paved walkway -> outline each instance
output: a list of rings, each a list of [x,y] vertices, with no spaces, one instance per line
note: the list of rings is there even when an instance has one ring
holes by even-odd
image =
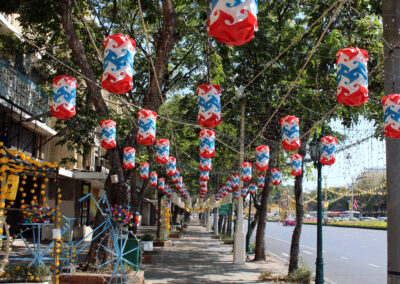
[[[204,227],[193,225],[184,230],[184,237],[180,239],[173,239],[171,247],[156,248],[157,254],[153,255],[153,264],[143,264],[146,283],[156,284],[173,283],[259,283],[258,278],[262,269],[284,274],[287,270],[287,267],[280,260],[271,258],[264,262],[248,262],[244,265],[235,265],[232,263],[233,257],[232,253],[233,249],[233,245],[224,245],[222,241],[211,238],[212,233],[206,231]]]

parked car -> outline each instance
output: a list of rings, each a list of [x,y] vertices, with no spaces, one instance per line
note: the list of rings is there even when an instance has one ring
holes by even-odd
[[[296,222],[295,224],[295,219],[291,218],[286,218],[283,222],[283,226],[295,226]]]
[[[387,217],[380,216],[378,217],[377,218],[378,221],[383,221],[387,222]]]

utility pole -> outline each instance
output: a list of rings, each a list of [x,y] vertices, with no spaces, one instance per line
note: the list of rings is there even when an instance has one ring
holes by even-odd
[[[237,211],[235,231],[234,238],[234,251],[233,260],[234,264],[245,264],[245,234],[243,226],[243,199],[240,193],[237,205]],[[239,93],[239,98],[241,97],[241,115],[240,138],[240,142],[239,165],[239,169],[244,160],[244,147],[245,125],[245,100],[242,96],[242,93]],[[241,189],[243,185],[243,182],[240,176],[239,183],[239,188]]]
[[[387,181],[387,243],[388,261],[387,274],[388,284],[400,284],[400,247],[397,242],[400,238],[400,177],[399,173],[400,165],[400,139],[392,139],[386,138],[386,159]],[[385,96],[400,92],[400,82],[397,77],[400,77],[400,52],[399,48],[394,48],[400,40],[400,36],[398,32],[400,29],[400,2],[397,0],[382,0],[383,26],[383,38],[387,44],[384,44],[384,55],[391,55],[384,63],[384,71],[385,77],[384,84]]]
[[[324,175],[325,185],[325,197],[324,210],[325,208],[324,213],[325,211],[324,216],[325,223],[326,223],[328,219],[326,218],[328,218],[327,213],[328,208],[327,203],[327,175]]]

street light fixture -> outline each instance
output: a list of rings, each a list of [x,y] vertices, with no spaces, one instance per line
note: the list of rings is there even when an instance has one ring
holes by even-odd
[[[324,129],[323,129],[318,139],[316,132],[313,138],[309,145],[310,147],[310,152],[311,158],[314,164],[317,169],[318,176],[317,181],[318,179],[317,188],[317,247],[316,270],[316,282],[314,283],[320,284],[324,283],[324,265],[323,261],[322,236],[322,172],[322,163],[320,162],[321,146],[320,140],[323,136]]]

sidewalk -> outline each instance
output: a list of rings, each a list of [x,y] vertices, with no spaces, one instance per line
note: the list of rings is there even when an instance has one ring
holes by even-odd
[[[145,273],[145,282],[153,284],[176,283],[259,283],[258,278],[262,270],[266,270],[284,274],[288,270],[284,263],[277,259],[269,257],[267,261],[259,262],[248,262],[244,265],[236,265],[232,263],[233,257],[232,253],[233,249],[233,245],[224,245],[221,240],[211,239],[212,233],[206,231],[204,227],[193,225],[184,230],[184,237],[180,239],[173,239],[171,247],[156,248],[158,253],[153,256],[153,264],[143,264],[143,269]]]

